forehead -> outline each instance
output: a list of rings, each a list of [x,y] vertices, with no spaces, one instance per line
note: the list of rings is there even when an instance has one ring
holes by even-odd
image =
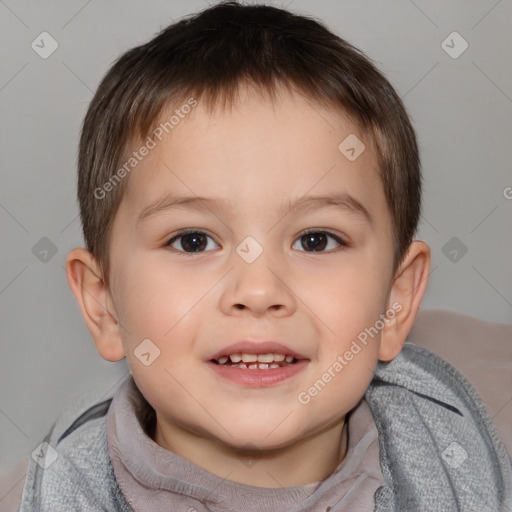
[[[236,203],[250,204],[261,211],[279,207],[281,213],[286,199],[297,199],[306,195],[319,195],[339,191],[357,199],[378,217],[386,214],[385,202],[373,140],[341,112],[324,107],[297,94],[282,93],[275,101],[242,88],[238,101],[229,108],[208,108],[199,100],[193,108],[183,107],[192,103],[186,100],[180,105],[174,104],[164,111],[150,135],[153,147],[131,173],[123,202],[133,214],[139,215],[170,193],[181,195],[222,198],[228,207]]]

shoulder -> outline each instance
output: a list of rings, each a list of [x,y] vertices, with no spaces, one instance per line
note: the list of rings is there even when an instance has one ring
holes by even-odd
[[[64,507],[68,510],[102,510],[110,494],[110,488],[114,482],[109,466],[109,460],[106,436],[106,416],[96,419],[92,419],[71,433],[53,448],[47,447],[55,452],[56,459],[43,470],[41,477],[41,503],[43,510],[59,510]]]
[[[426,415],[444,417],[460,426],[460,421],[469,424],[492,437],[493,445],[498,445],[500,452],[504,447],[494,425],[486,410],[485,406],[477,392],[467,379],[453,366],[440,356],[423,347],[407,342],[400,353],[395,359],[388,363],[379,362],[369,389],[369,395],[375,397],[380,393],[401,396],[399,400],[402,407],[401,414],[411,414],[403,407],[407,403],[414,405],[415,416]],[[401,401],[408,395],[408,402]]]
[[[440,356],[451,364],[466,377],[482,399],[500,434],[510,454],[512,453],[512,386],[512,325],[487,321],[471,316],[452,311],[420,309],[408,337],[415,345],[423,346]]]
[[[510,459],[494,425],[477,393],[461,373],[439,356],[422,347],[406,342],[401,353],[390,363],[379,363],[365,396],[377,425],[382,469],[394,497],[404,507],[412,499],[418,510],[450,509],[458,504],[470,510],[505,510],[504,506],[512,500],[512,481]]]
[[[131,512],[131,508],[126,503],[115,478],[108,451],[106,421],[111,398],[92,405],[79,415],[66,413],[66,422],[61,416],[30,459],[24,488],[20,512],[31,512],[36,510],[41,512],[88,511],[100,511]]]

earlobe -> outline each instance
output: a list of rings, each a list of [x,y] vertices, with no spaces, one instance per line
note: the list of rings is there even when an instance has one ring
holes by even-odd
[[[69,285],[78,302],[84,320],[95,342],[98,351],[103,358],[109,361],[117,361],[123,358],[125,354],[113,301],[110,292],[103,279],[100,267],[96,259],[90,252],[83,248],[76,248],[69,252],[66,263],[66,274]]]
[[[406,255],[395,275],[389,295],[388,306],[388,311],[395,310],[394,318],[388,318],[382,331],[379,359],[383,361],[391,361],[401,350],[414,321],[428,283],[431,261],[430,247],[424,241],[413,241],[409,247]]]

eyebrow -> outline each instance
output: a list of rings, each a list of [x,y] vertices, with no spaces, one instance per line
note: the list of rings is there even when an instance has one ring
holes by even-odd
[[[309,196],[303,196],[296,200],[289,200],[282,204],[278,211],[278,215],[280,219],[291,213],[297,214],[306,212],[331,206],[341,208],[367,222],[372,225],[374,221],[367,208],[359,201],[348,193],[339,193],[331,195]],[[208,197],[192,196],[181,196],[169,195],[144,209],[140,214],[137,220],[137,224],[158,213],[174,209],[184,208],[204,212],[222,211],[227,212],[230,208],[221,199]]]

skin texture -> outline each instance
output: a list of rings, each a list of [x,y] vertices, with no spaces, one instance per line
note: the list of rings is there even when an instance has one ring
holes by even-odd
[[[110,362],[126,357],[137,385],[158,416],[154,441],[219,476],[250,485],[268,487],[300,485],[325,479],[342,460],[346,449],[345,414],[359,403],[372,377],[378,359],[391,361],[400,351],[413,322],[428,281],[430,250],[423,241],[413,241],[400,268],[392,275],[393,253],[391,223],[372,145],[346,117],[294,94],[283,93],[274,106],[264,97],[243,88],[240,100],[231,111],[216,109],[212,117],[199,105],[131,172],[126,192],[115,219],[110,244],[111,272],[109,289],[104,285],[97,260],[82,247],[70,252],[67,262],[67,277],[100,354]],[[228,381],[214,373],[206,362],[218,351],[240,339],[279,341],[308,358],[306,366],[299,374],[269,387],[250,387]],[[395,303],[400,309],[322,390],[305,404],[297,399],[299,393],[307,390],[345,353],[363,330],[372,326]],[[346,207],[331,206],[287,213],[282,204],[304,197],[340,193],[347,193],[368,209],[372,222]],[[140,214],[169,195],[217,197],[223,209],[211,203],[202,211],[188,205],[163,209],[138,221]],[[356,134],[367,147],[355,161],[349,161],[337,147],[349,134]],[[161,353],[149,366],[143,365],[133,352],[144,339],[150,339]],[[246,262],[235,250],[250,235],[264,250],[253,263]],[[312,227],[315,233],[330,232],[345,241],[345,247],[329,236],[316,252],[302,232]],[[183,227],[203,231],[201,252],[190,251],[190,237],[172,239]],[[258,463],[247,465],[245,457],[253,457]]]

